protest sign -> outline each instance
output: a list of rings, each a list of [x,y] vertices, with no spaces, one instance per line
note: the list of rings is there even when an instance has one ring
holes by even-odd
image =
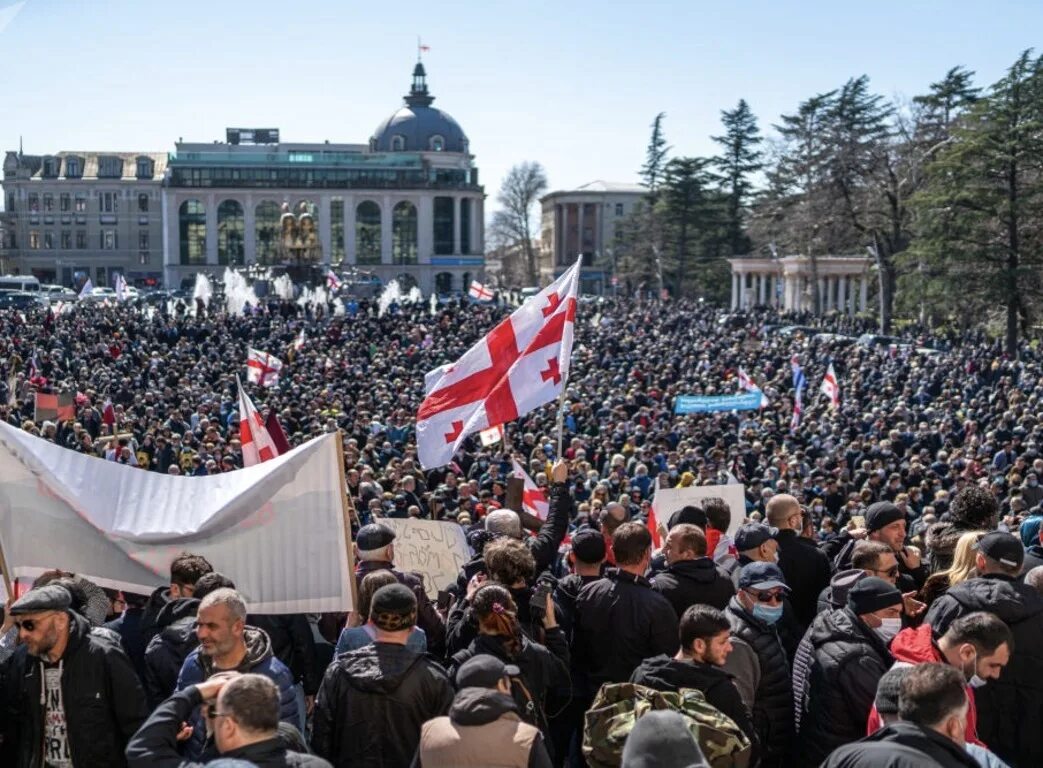
[[[426,593],[432,599],[436,599],[439,590],[443,590],[456,581],[459,571],[471,557],[462,526],[455,523],[407,518],[384,518],[380,522],[394,529],[396,537],[393,543],[395,567],[399,570],[415,572],[422,576]]]
[[[731,518],[727,532],[730,536],[740,527],[746,516],[744,486],[740,484],[729,484],[727,485],[691,486],[682,488],[659,488],[653,497],[656,509],[656,517],[660,524],[665,526],[671,514],[687,505],[699,505],[705,498],[720,497],[730,506]]]
[[[760,408],[762,396],[760,392],[745,392],[738,394],[715,396],[678,396],[675,400],[674,410],[675,414],[714,412],[733,410],[750,410]]]

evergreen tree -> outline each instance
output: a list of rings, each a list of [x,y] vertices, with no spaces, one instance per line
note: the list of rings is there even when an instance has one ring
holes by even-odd
[[[911,256],[931,264],[938,279],[946,281],[952,306],[957,310],[963,307],[1003,308],[1006,352],[1016,355],[1020,330],[1031,321],[1033,303],[1043,296],[1043,126],[1043,59],[1026,50],[999,81],[951,128],[951,138],[928,165],[926,183],[913,202],[919,221],[918,238],[910,249]]]
[[[701,248],[712,236],[711,230],[716,224],[717,196],[712,188],[716,178],[709,170],[714,164],[713,158],[674,158],[665,165],[660,201],[660,218],[667,243],[664,253],[663,267],[674,274],[673,284],[675,296],[685,294],[685,282],[698,276],[699,270],[693,269],[693,261],[705,255]]]
[[[928,93],[913,98],[913,102],[923,110],[918,123],[918,138],[930,142],[943,141],[949,137],[951,125],[959,114],[978,99],[981,89],[973,85],[973,72],[959,66],[950,69],[941,81],[930,84]]]
[[[762,141],[755,117],[744,99],[740,99],[734,110],[722,110],[721,118],[725,131],[723,135],[711,137],[723,148],[720,156],[715,159],[715,164],[720,173],[723,190],[727,196],[725,216],[726,239],[732,256],[749,252],[750,242],[744,231],[745,216],[753,185],[750,177],[763,168],[762,153],[758,148]]]
[[[649,196],[652,203],[656,201],[660,184],[662,180],[666,159],[670,149],[667,145],[663,128],[664,112],[660,112],[655,118],[651,126],[652,132],[646,152],[646,160],[640,171],[640,176],[642,183],[649,191]]]

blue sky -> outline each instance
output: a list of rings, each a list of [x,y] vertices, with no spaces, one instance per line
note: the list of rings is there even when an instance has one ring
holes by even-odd
[[[26,152],[38,154],[61,150],[171,150],[176,139],[207,141],[223,138],[225,126],[279,127],[285,140],[365,142],[382,119],[397,108],[408,86],[419,34],[432,49],[424,56],[435,104],[453,115],[468,134],[493,210],[500,179],[511,165],[530,159],[544,164],[552,189],[573,187],[591,180],[636,181],[654,114],[666,111],[666,134],[675,154],[709,154],[715,150],[709,137],[719,131],[719,112],[745,97],[765,128],[805,98],[865,72],[880,94],[910,98],[957,64],[976,70],[979,84],[995,82],[1022,49],[1041,44],[1043,2],[915,2],[655,2],[486,2],[470,1],[367,3],[321,0],[302,3],[230,0],[0,0],[0,150],[16,149],[21,134]]]

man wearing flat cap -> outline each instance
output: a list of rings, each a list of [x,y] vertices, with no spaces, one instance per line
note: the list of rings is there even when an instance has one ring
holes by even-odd
[[[27,592],[10,607],[21,645],[8,662],[2,714],[3,742],[0,748],[0,765],[16,768],[70,768],[82,766],[125,766],[124,749],[147,715],[144,692],[127,655],[109,635],[92,631],[89,621],[70,609],[72,597],[62,585],[50,584]]]
[[[887,646],[901,628],[903,604],[902,594],[893,584],[876,577],[865,577],[849,590],[846,607],[828,611],[817,616],[799,646],[793,665],[797,758],[792,764],[808,768],[819,765],[833,749],[859,739],[865,734],[867,717],[873,704],[879,680],[894,661]]]
[[[975,569],[978,575],[952,587],[932,604],[925,618],[937,636],[944,634],[956,619],[973,612],[984,611],[994,614],[1008,626],[1013,637],[1013,653],[998,678],[975,690],[979,738],[1002,759],[1013,765],[1043,765],[1043,729],[1019,725],[1043,721],[1043,598],[1034,589],[1017,580],[1024,564],[1024,547],[1014,534],[994,530],[981,538],[976,545]]]
[[[356,537],[355,547],[357,556],[356,577],[359,584],[368,573],[381,570],[387,570],[394,574],[398,581],[413,591],[417,599],[417,626],[425,632],[429,651],[437,657],[443,655],[445,648],[445,622],[430,600],[424,589],[422,578],[419,574],[397,570],[394,566],[394,546],[395,532],[390,526],[379,523],[372,523],[361,527]]]

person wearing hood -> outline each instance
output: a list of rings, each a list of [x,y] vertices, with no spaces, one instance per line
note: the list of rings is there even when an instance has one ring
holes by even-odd
[[[919,627],[902,629],[891,642],[890,650],[897,666],[910,666],[925,663],[943,663],[960,669],[967,681],[967,695],[969,704],[966,722],[967,728],[965,740],[969,743],[981,744],[977,734],[977,715],[975,690],[998,678],[1010,658],[1013,640],[1010,630],[1001,620],[991,613],[977,612],[956,619],[936,642],[930,625],[924,624]],[[867,722],[867,735],[874,732],[883,724],[875,704]]]
[[[625,742],[621,760],[621,768],[708,768],[708,764],[685,719],[676,712],[664,710],[649,711],[637,720]]]
[[[205,680],[218,673],[231,671],[264,675],[272,680],[279,688],[279,714],[282,721],[298,726],[300,722],[298,706],[292,673],[273,653],[270,640],[264,631],[246,625],[246,604],[239,593],[230,588],[220,588],[207,595],[199,604],[196,620],[196,628],[199,644],[186,658],[179,675],[176,690],[180,691]],[[184,747],[184,756],[198,760],[202,755],[213,756],[214,749],[201,709],[197,709],[188,723],[193,730]]]
[[[972,612],[986,611],[994,614],[1009,627],[1013,637],[1013,651],[1009,662],[997,679],[975,691],[978,715],[978,735],[999,757],[1015,765],[1043,765],[1043,730],[1019,726],[1043,720],[1043,603],[1043,599],[1036,590],[1018,580],[1023,564],[1024,550],[1016,535],[993,530],[977,542],[976,570],[979,575],[955,585],[933,603],[925,618],[937,634],[944,634],[957,618]]]
[[[422,726],[418,751],[411,768],[482,768],[489,765],[508,766],[519,768],[551,768],[552,764],[539,728],[522,721],[513,696],[511,678],[521,675],[521,669],[489,654],[479,654],[465,661],[456,672],[457,693],[447,715],[429,720]]]
[[[147,715],[145,696],[130,661],[116,639],[91,627],[87,619],[71,610],[72,597],[66,587],[53,583],[31,590],[9,606],[21,646],[6,664],[0,723],[0,765],[11,768],[41,768],[45,766],[125,766],[124,749]]]
[[[798,751],[796,764],[809,768],[819,765],[833,749],[856,740],[863,735],[879,679],[894,661],[887,646],[901,628],[903,599],[900,591],[887,581],[871,576],[861,580],[849,590],[847,607],[818,615],[801,641],[793,666],[793,689]]]
[[[967,751],[964,739],[968,706],[963,677],[957,669],[945,664],[927,663],[915,667],[902,674],[898,687],[897,721],[856,742],[836,749],[823,764],[821,768],[981,768],[981,763]],[[885,693],[893,687],[888,679]]]
[[[408,766],[416,753],[423,723],[448,712],[454,699],[453,689],[443,668],[426,656],[405,646],[417,616],[417,599],[412,590],[401,584],[389,584],[377,590],[371,601],[369,617],[376,629],[375,643],[339,656],[327,669],[317,695],[313,722],[312,745],[315,752],[337,768],[377,768],[381,766]]]
[[[696,604],[710,605],[722,611],[735,592],[730,578],[707,554],[707,541],[704,531],[697,526],[688,524],[681,524],[670,529],[663,547],[667,563],[666,571],[656,574],[652,582],[653,589],[668,599],[679,619],[689,607]]]
[[[680,650],[672,657],[661,655],[644,660],[631,677],[631,682],[663,691],[675,692],[683,688],[697,689],[702,692],[707,702],[732,720],[746,734],[754,748],[751,764],[756,764],[757,738],[749,710],[744,703],[730,675],[723,669],[732,650],[730,621],[723,612],[710,606],[696,605],[686,609],[679,626]]]

